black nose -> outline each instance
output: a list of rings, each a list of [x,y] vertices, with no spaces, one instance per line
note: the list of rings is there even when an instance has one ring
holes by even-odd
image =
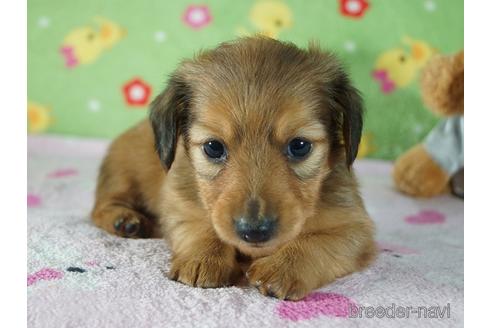
[[[265,217],[260,217],[262,218],[252,219],[240,218],[235,221],[235,226],[236,232],[241,239],[247,242],[252,243],[259,243],[268,241],[273,235],[275,231],[276,226],[276,222],[273,218]]]

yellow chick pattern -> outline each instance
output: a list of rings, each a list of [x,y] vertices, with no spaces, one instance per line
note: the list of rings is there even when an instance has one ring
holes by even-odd
[[[89,26],[85,26],[76,28],[66,35],[60,50],[61,54],[64,59],[66,68],[72,68],[82,64],[89,64],[95,61],[104,51],[109,49],[119,42],[122,38],[126,36],[126,30],[115,23],[103,17],[96,17],[94,20],[99,29]]]
[[[357,158],[360,159],[365,157],[369,155],[374,152],[376,148],[374,144],[374,139],[372,134],[370,133],[364,133],[361,138],[361,140],[359,146]]]
[[[255,28],[255,32],[251,32],[244,28],[239,28],[236,33],[241,36],[247,36],[256,33],[272,38],[277,39],[282,31],[291,27],[293,23],[293,17],[292,12],[288,6],[281,0],[260,0],[255,3],[250,12],[249,18],[251,23]]]
[[[28,101],[27,106],[27,113],[28,133],[39,133],[43,132],[51,125],[53,120],[51,116],[51,109],[43,105],[36,103]]]
[[[408,47],[411,51],[408,51],[403,47],[394,48],[386,51],[379,56],[376,61],[373,73],[373,77],[380,85],[382,92],[387,93],[394,91],[397,87],[400,88],[409,85],[415,78],[419,70],[425,65],[432,55],[436,53],[435,49],[425,42],[420,40],[414,40],[408,37],[404,37],[402,43]]]

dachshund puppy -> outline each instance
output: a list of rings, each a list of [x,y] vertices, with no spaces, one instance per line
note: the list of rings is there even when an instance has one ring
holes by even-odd
[[[374,257],[373,225],[359,196],[357,183],[350,169],[356,157],[362,129],[362,103],[359,95],[335,58],[312,45],[306,50],[298,49],[295,45],[261,37],[252,37],[222,44],[216,49],[202,52],[193,59],[184,61],[172,75],[165,90],[151,103],[150,118],[125,133],[113,142],[101,168],[92,217],[95,224],[111,233],[126,237],[165,237],[173,253],[170,277],[191,286],[204,287],[218,287],[233,284],[242,272],[237,259],[247,257],[252,261],[245,276],[261,293],[283,299],[299,300],[313,290],[368,265]]]

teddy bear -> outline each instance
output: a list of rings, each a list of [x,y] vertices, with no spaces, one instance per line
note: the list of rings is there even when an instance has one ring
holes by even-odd
[[[426,137],[422,143],[416,145],[399,157],[395,162],[393,172],[393,179],[396,186],[400,191],[409,195],[419,197],[431,197],[451,191],[459,197],[464,197],[464,186],[463,181],[464,171],[464,50],[454,55],[437,55],[431,58],[422,71],[420,83],[423,102],[431,111],[442,118]]]

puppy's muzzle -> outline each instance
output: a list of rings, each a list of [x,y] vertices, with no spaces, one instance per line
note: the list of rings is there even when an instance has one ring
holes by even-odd
[[[238,236],[243,240],[249,243],[261,243],[265,242],[269,240],[274,236],[276,229],[277,223],[275,219],[271,217],[265,217],[249,218],[241,217],[235,220],[235,229]]]

